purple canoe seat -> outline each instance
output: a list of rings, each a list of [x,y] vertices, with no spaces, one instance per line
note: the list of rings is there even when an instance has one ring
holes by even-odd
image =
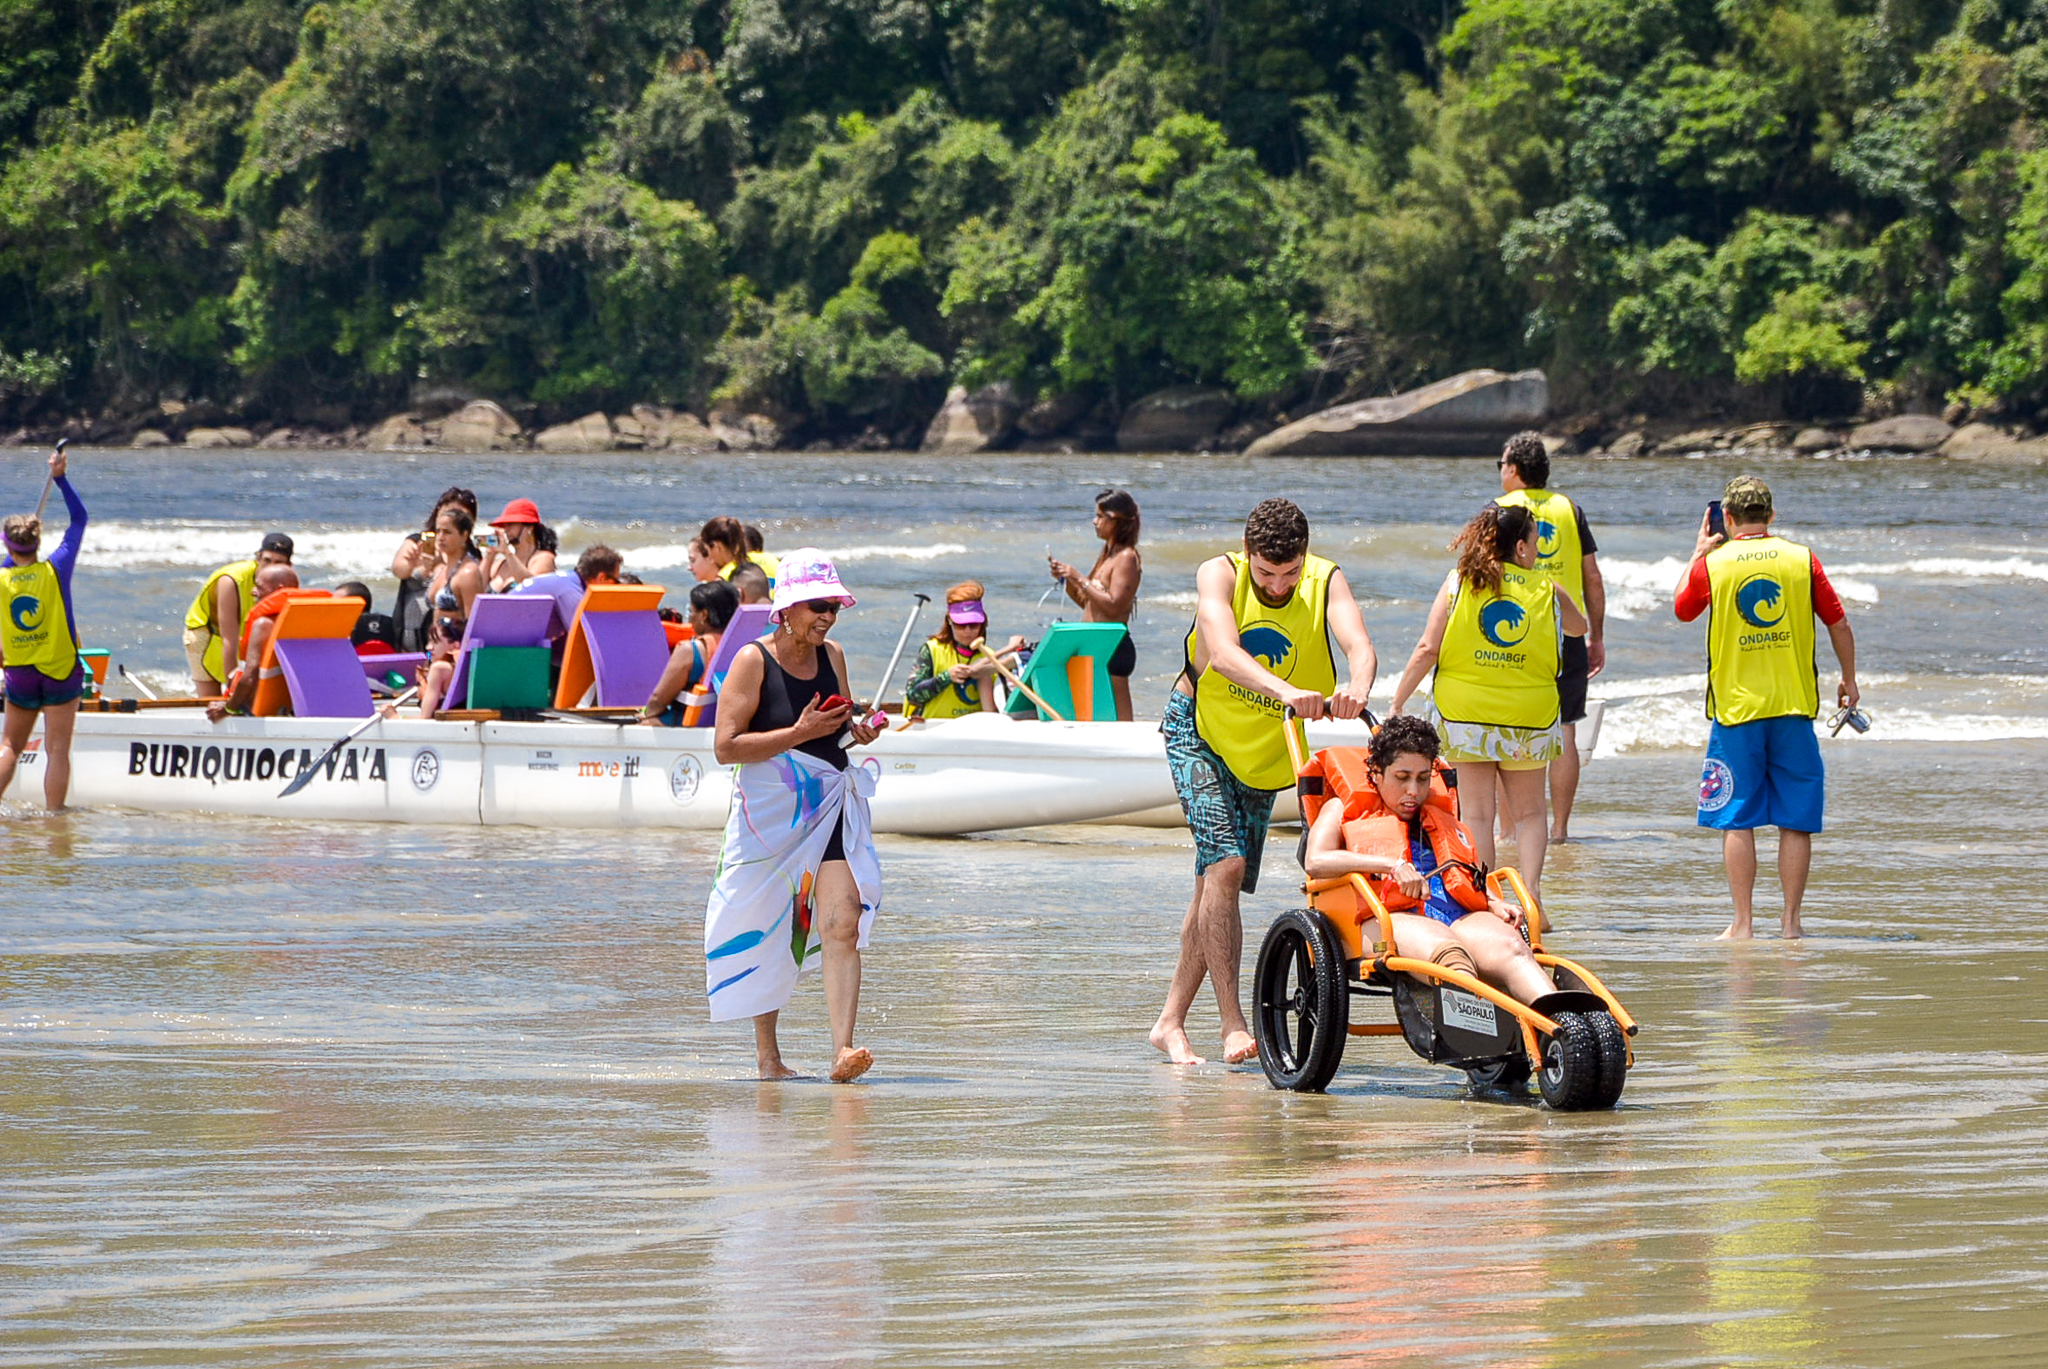
[[[368,717],[375,710],[367,679],[359,667],[352,643],[346,638],[301,637],[276,641],[275,655],[289,689],[293,714],[298,717]]]
[[[593,693],[599,707],[638,707],[647,700],[669,659],[670,649],[657,609],[666,590],[659,586],[602,584],[588,587],[571,628],[555,698],[556,708],[580,707]]]
[[[556,606],[551,598],[536,595],[484,594],[474,598],[442,709],[461,708],[466,701],[468,657],[473,650],[486,647],[527,647],[547,645]]]
[[[741,649],[774,630],[769,618],[771,609],[769,604],[749,604],[740,606],[721,637],[718,648],[707,665],[704,683],[697,696],[707,700],[695,713],[694,719],[685,714],[689,725],[711,727],[716,723],[716,695]]]

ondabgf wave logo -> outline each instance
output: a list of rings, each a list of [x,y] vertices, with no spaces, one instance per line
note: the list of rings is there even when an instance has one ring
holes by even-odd
[[[16,629],[25,632],[32,631],[41,623],[42,607],[39,597],[31,594],[22,594],[14,597],[9,604],[9,616]]]
[[[1739,613],[1751,626],[1766,629],[1776,626],[1784,617],[1784,598],[1782,584],[1774,577],[1765,573],[1759,573],[1746,578],[1737,589],[1736,602]]]
[[[1259,623],[1244,629],[1240,635],[1240,646],[1250,655],[1263,663],[1271,670],[1278,671],[1292,651],[1292,642],[1279,628],[1268,623]]]
[[[1699,790],[1698,809],[1704,813],[1713,813],[1724,809],[1733,800],[1735,785],[1732,772],[1726,763],[1717,758],[1709,757],[1705,763]]]
[[[1539,558],[1547,559],[1556,555],[1559,549],[1557,524],[1539,518],[1536,522],[1537,538],[1537,549]]]
[[[1484,636],[1497,647],[1510,648],[1520,645],[1527,634],[1527,617],[1525,609],[1513,600],[1499,599],[1483,607],[1479,613],[1479,625]]]

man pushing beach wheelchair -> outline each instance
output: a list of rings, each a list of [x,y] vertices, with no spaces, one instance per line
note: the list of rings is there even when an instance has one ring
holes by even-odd
[[[1588,970],[1541,950],[1541,909],[1515,870],[1488,871],[1457,811],[1455,770],[1440,761],[1436,729],[1420,719],[1396,717],[1376,731],[1371,748],[1335,748],[1309,758],[1301,719],[1362,717],[1376,667],[1372,643],[1340,569],[1308,552],[1308,520],[1290,501],[1262,502],[1247,521],[1243,551],[1205,563],[1198,573],[1198,609],[1187,640],[1186,667],[1161,722],[1170,764],[1196,846],[1197,877],[1169,997],[1150,1039],[1177,1064],[1200,1063],[1185,1031],[1185,1016],[1206,974],[1215,990],[1228,1062],[1257,1058],[1275,1087],[1319,1092],[1333,1077],[1348,1035],[1401,1035],[1422,1058],[1464,1069],[1481,1089],[1520,1090],[1535,1071],[1545,1099],[1557,1109],[1611,1108],[1623,1090],[1635,1022]],[[1284,914],[1269,930],[1257,960],[1251,1031],[1239,1006],[1237,966],[1243,946],[1238,892],[1254,890],[1274,794],[1291,783],[1302,797],[1308,907]],[[1352,997],[1390,997],[1395,1023],[1351,1025]],[[1337,689],[1332,637],[1347,659],[1349,682]]]

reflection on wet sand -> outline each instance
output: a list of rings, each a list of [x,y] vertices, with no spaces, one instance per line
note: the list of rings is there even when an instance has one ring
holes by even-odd
[[[887,1069],[850,1088],[754,1083],[746,1025],[704,1022],[698,921],[712,854],[708,837],[288,827],[87,813],[9,829],[0,868],[13,893],[0,941],[0,1364],[785,1365],[1254,1366],[2029,1363],[2048,1324],[2048,1022],[2036,987],[2048,937],[2030,918],[1987,916],[1987,895],[2048,862],[2044,825],[2028,818],[1971,864],[1982,885],[1962,891],[1891,802],[1898,778],[1858,751],[1838,767],[1840,836],[1823,838],[1802,944],[1713,945],[1724,915],[1717,848],[1667,809],[1697,774],[1691,758],[1601,763],[1549,882],[1561,949],[1598,966],[1645,1024],[1621,1110],[1585,1115],[1481,1098],[1391,1040],[1354,1040],[1328,1097],[1275,1094],[1256,1070],[1170,1069],[1142,1044],[1170,966],[1186,836],[1105,828],[886,845],[892,899],[871,954],[862,1015]],[[2048,747],[2014,747],[1942,773],[1952,802],[1985,813],[2028,794]],[[1290,854],[1276,841],[1247,940],[1292,900]],[[806,985],[791,1009],[790,1039],[823,1039],[821,997]]]

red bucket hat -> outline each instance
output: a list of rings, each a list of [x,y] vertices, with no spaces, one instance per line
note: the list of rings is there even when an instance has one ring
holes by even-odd
[[[490,521],[490,526],[497,527],[513,524],[540,524],[542,520],[538,508],[532,500],[525,498],[517,498],[510,501],[500,515]]]

